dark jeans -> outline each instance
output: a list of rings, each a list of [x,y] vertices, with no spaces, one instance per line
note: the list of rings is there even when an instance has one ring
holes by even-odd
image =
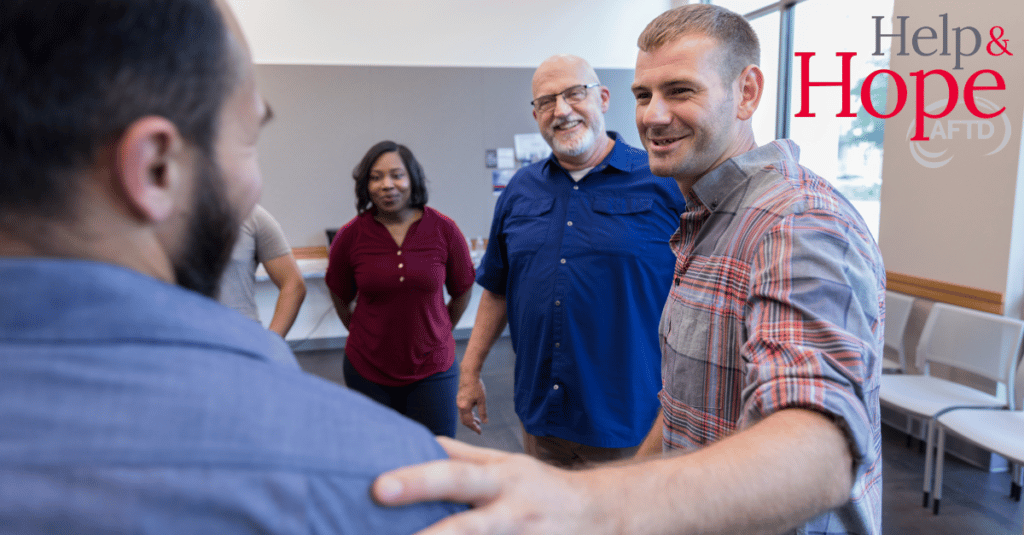
[[[344,380],[347,386],[396,411],[424,425],[436,435],[455,437],[458,417],[455,401],[458,388],[459,369],[455,363],[447,370],[404,386],[387,386],[378,384],[363,377],[354,369],[346,358],[343,365]]]

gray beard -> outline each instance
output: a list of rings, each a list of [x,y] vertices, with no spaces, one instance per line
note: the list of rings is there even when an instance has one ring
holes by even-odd
[[[573,144],[567,145],[557,140],[557,138],[553,138],[552,145],[553,150],[556,154],[560,154],[568,156],[579,156],[591,149],[596,139],[592,130],[588,127],[582,136],[573,140]]]

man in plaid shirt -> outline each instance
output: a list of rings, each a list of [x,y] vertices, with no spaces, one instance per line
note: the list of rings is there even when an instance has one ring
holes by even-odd
[[[674,280],[660,323],[663,364],[662,414],[641,448],[641,456],[666,451],[656,459],[585,471],[565,472],[540,466],[521,457],[443,442],[453,460],[395,472],[376,481],[376,497],[389,505],[437,497],[469,502],[477,508],[442,521],[426,533],[745,533],[877,534],[881,532],[881,455],[878,392],[883,339],[885,274],[878,248],[857,211],[824,180],[797,163],[798,147],[785,139],[757,147],[750,124],[764,87],[756,35],[743,17],[715,5],[685,5],[660,15],[641,33],[633,91],[637,104],[636,122],[654,174],[674,177],[687,199],[687,208],[671,244],[677,255]]]

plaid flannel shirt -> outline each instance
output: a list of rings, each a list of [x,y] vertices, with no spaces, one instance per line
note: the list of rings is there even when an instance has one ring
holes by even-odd
[[[881,454],[878,392],[883,340],[885,274],[880,252],[858,212],[830,184],[797,163],[798,146],[784,139],[758,148],[723,163],[695,183],[680,225],[670,242],[677,256],[674,278],[659,329],[663,355],[663,389],[660,395],[665,415],[665,449],[695,450],[785,408],[804,408],[827,414],[846,432],[857,467],[850,503],[809,521],[798,533],[881,533]]]

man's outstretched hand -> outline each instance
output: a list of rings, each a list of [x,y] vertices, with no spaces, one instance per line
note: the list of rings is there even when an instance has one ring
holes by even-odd
[[[439,441],[449,455],[449,459],[398,469],[381,475],[372,486],[372,495],[380,503],[389,507],[427,501],[450,501],[470,504],[472,509],[441,521],[416,535],[580,534],[595,535],[614,528],[597,508],[588,494],[588,472],[571,472],[551,467],[527,456],[472,446],[440,436]]]

